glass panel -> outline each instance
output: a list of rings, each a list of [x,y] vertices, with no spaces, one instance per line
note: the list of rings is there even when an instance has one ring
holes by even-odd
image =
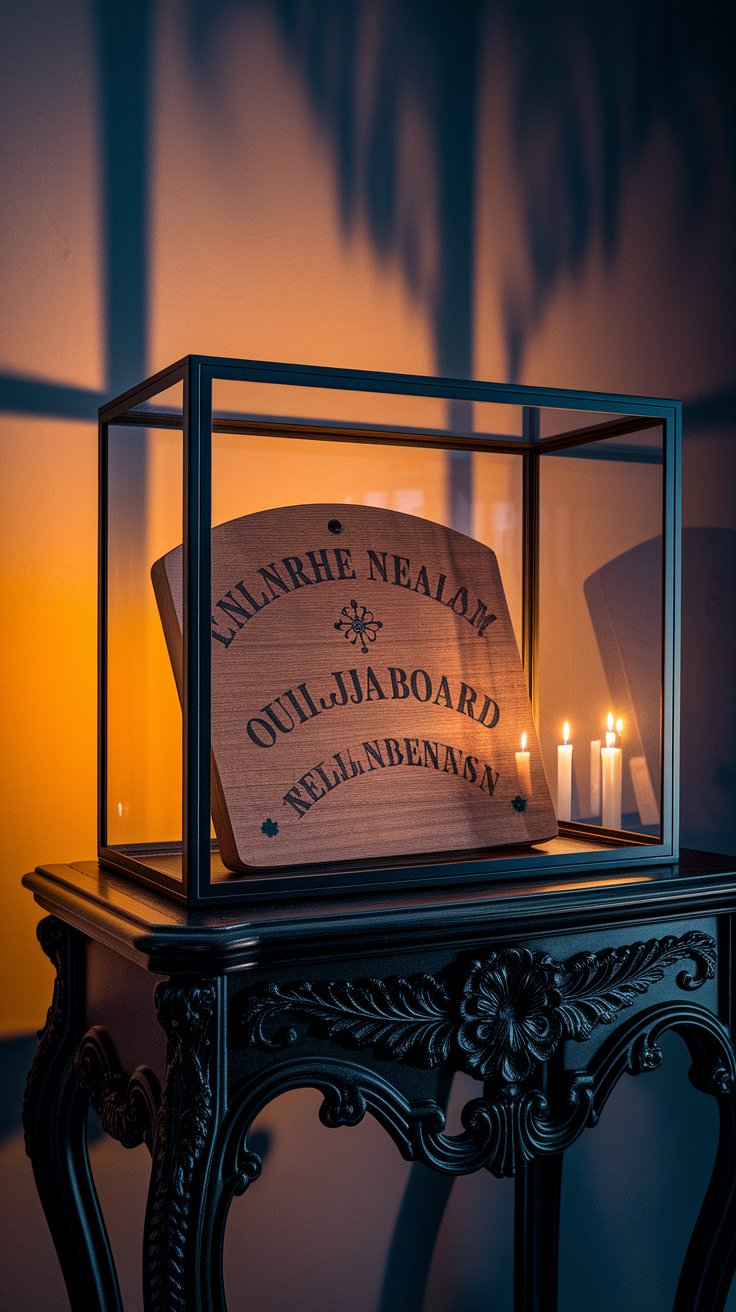
[[[515,445],[525,439],[525,429],[524,406],[476,401],[472,403],[472,419],[468,426],[468,432],[498,440],[508,439]]]
[[[412,395],[399,391],[366,391],[295,384],[215,379],[213,383],[213,413],[220,421],[314,425],[386,430],[508,443],[514,447],[525,441],[555,439],[581,430],[607,426],[618,420],[627,420],[626,415],[591,409],[564,409],[499,402],[462,396],[454,397]]]
[[[236,434],[216,432],[213,439],[213,523],[216,527],[262,511],[290,506],[368,506],[414,516],[454,528],[486,543],[496,552],[518,641],[521,628],[521,461],[509,454],[492,450],[480,453],[351,441],[336,443],[284,435]],[[213,710],[232,696],[233,666],[217,646],[213,651]],[[236,735],[244,731],[239,715],[219,739],[238,751]],[[237,863],[223,817],[221,824],[228,864]],[[240,689],[248,679],[248,670],[240,664],[236,683]],[[335,585],[344,605],[350,594],[335,576]],[[215,863],[212,868],[212,879],[231,878]],[[406,565],[411,578],[421,562],[413,557]],[[279,552],[272,542],[265,560],[278,559]],[[293,541],[284,541],[281,554],[295,550]],[[273,825],[273,816],[263,816],[264,823]],[[300,714],[286,709],[284,719]],[[311,539],[302,543],[296,545],[317,546]],[[243,598],[231,597],[237,607]],[[213,604],[213,614],[222,615]]]
[[[176,383],[170,387],[157,393],[133,408],[131,413],[138,415],[152,413],[176,417],[181,421],[182,411],[182,383]]]
[[[344,391],[338,388],[301,386],[286,384],[216,380],[213,385],[213,411],[219,417],[292,423],[337,424],[446,431],[448,402],[443,398],[402,395],[391,395],[381,392]]]
[[[215,380],[213,384],[213,413],[217,420],[254,424],[269,423],[354,428],[454,438],[472,438],[520,443],[524,430],[523,407],[462,398],[408,395],[397,393],[348,390],[269,383]]]
[[[522,633],[522,461],[515,455],[491,451],[472,454],[472,519],[469,529],[470,535],[491,548],[496,555],[518,647],[521,651]]]
[[[109,436],[108,617],[108,700],[107,807],[108,845],[122,847],[182,842],[182,716],[151,578],[151,564],[182,541],[182,432],[113,425]]]
[[[541,743],[554,800],[565,756],[557,750],[563,742],[563,722],[568,721],[573,745],[571,819],[647,834],[660,834],[662,756],[661,751],[663,568],[662,543],[663,485],[662,447],[659,432],[648,431],[619,444],[615,439],[551,454],[540,461],[539,672],[538,718]],[[621,770],[621,820],[607,825],[602,809],[607,770]],[[607,716],[613,715],[614,748],[621,756],[601,758],[598,744],[606,748]],[[619,785],[613,777],[614,802]]]
[[[539,435],[541,439],[555,438],[587,429],[607,425],[627,418],[626,415],[579,409],[572,410],[544,407],[539,410]]]
[[[288,505],[330,503],[361,504],[387,508],[447,523],[449,503],[447,454],[443,451],[402,446],[387,446],[354,442],[337,443],[290,437],[217,433],[213,440],[213,480],[212,507],[213,525],[253,512]]]
[[[491,547],[497,556],[517,641],[521,641],[522,516],[521,507],[521,460],[505,452],[451,452],[417,446],[381,445],[348,441],[337,443],[282,436],[216,434],[213,440],[213,525],[258,511],[288,505],[331,503],[371,505],[418,516],[462,531]]]
[[[546,408],[440,396],[420,397],[239,381],[215,381],[211,519],[215,526],[261,511],[293,505],[364,505],[412,515],[451,527],[489,546],[496,554],[516,640],[521,646],[524,503],[522,456],[530,438],[539,452],[538,624],[535,638],[537,694],[535,712],[546,770],[559,817],[594,827],[592,833],[568,833],[523,855],[524,862],[569,856],[574,864],[590,850],[609,860],[612,848],[597,828],[661,838],[663,630],[663,431],[661,423],[603,411]],[[109,467],[108,691],[109,721],[107,813],[108,843],[167,877],[181,878],[182,798],[182,716],[151,578],[151,565],[182,544],[182,386],[177,385],[144,402],[136,421],[111,427]],[[620,815],[602,807],[603,755],[591,744],[605,745],[607,714],[614,718],[613,764],[621,768]],[[211,877],[223,892],[253,881],[226,868],[213,847]],[[571,726],[572,755],[569,805],[559,785],[569,753],[559,751],[565,721]],[[181,551],[170,575],[170,610],[182,616]],[[636,856],[631,844],[621,843],[620,856]]]

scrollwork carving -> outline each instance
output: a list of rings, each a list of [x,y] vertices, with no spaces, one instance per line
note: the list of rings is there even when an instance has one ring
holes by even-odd
[[[23,1112],[26,1143],[38,1191],[62,1269],[71,1307],[117,1309],[122,1306],[113,1257],[97,1200],[87,1151],[86,1122],[88,1099],[80,1084],[75,1054],[83,1029],[84,935],[59,919],[49,917],[41,922],[36,933],[42,948],[55,967],[56,975],[52,999],[28,1079]]]
[[[138,1067],[128,1079],[119,1063],[112,1040],[106,1030],[96,1026],[87,1033],[81,1043],[76,1057],[77,1077],[80,1088],[84,1089],[106,1133],[125,1147],[134,1148],[144,1141],[150,1151],[154,1123],[160,1101],[160,1092],[158,1082],[153,1072],[143,1067]]]
[[[503,1091],[523,1084],[541,1064],[552,1058],[564,1039],[585,1041],[597,1025],[608,1024],[678,963],[690,959],[695,969],[678,974],[677,986],[690,991],[715,975],[715,941],[697,930],[677,938],[673,936],[574,956],[563,962],[523,947],[504,948],[441,975],[267,985],[247,995],[240,1031],[247,1044],[266,1049],[294,1044],[299,1034],[293,1022],[306,1022],[314,1031],[356,1048],[373,1048],[378,1055],[431,1068],[449,1063]]]
[[[241,1153],[246,1151],[248,1127],[270,1099],[287,1090],[307,1084],[322,1090],[324,1097],[321,1118],[326,1125],[355,1123],[344,1108],[371,1112],[391,1134],[404,1156],[447,1174],[465,1174],[483,1168],[500,1177],[512,1176],[538,1156],[564,1152],[587,1126],[596,1124],[613,1087],[624,1073],[635,1075],[655,1069],[662,1060],[660,1037],[670,1029],[682,1035],[694,1058],[692,1077],[697,1086],[724,1102],[732,1096],[736,1062],[729,1034],[711,1013],[687,999],[666,1001],[628,1017],[609,1037],[593,1058],[590,1070],[564,1070],[558,1066],[550,1077],[547,1093],[531,1084],[486,1082],[484,1096],[470,1100],[461,1111],[462,1134],[447,1135],[444,1114],[436,1102],[409,1103],[381,1073],[339,1057],[301,1055],[265,1068],[262,1077],[247,1088],[246,1098],[233,1119],[231,1134]],[[255,1177],[251,1171],[243,1183],[234,1172],[234,1193]],[[537,998],[530,984],[530,997]]]
[[[321,1122],[328,1128],[358,1125],[364,1117],[367,1109],[366,1099],[360,1088],[353,1082],[335,1082],[324,1090],[324,1096],[319,1114]]]
[[[453,966],[438,975],[264,985],[246,995],[238,1032],[247,1045],[267,1050],[296,1044],[301,1026],[350,1048],[372,1049],[378,1057],[430,1068],[458,1068],[484,1082],[484,1096],[468,1103],[462,1114],[463,1133],[455,1137],[445,1135],[443,1113],[435,1103],[411,1108],[389,1093],[387,1081],[368,1082],[364,1069],[329,1084],[321,1114],[324,1124],[353,1124],[368,1106],[390,1130],[406,1155],[447,1173],[462,1173],[484,1167],[498,1176],[512,1175],[539,1154],[563,1151],[597,1116],[598,1083],[587,1071],[557,1072],[547,1094],[534,1084],[541,1067],[557,1056],[564,1040],[585,1041],[598,1025],[608,1025],[680,962],[694,963],[676,977],[676,986],[689,993],[715,975],[716,948],[713,939],[698,931],[575,955],[563,961],[525,947],[508,947]],[[632,1074],[654,1069],[662,1059],[655,1031],[643,1030],[637,1017],[632,1017],[632,1037],[625,1047],[627,1067]],[[712,1088],[726,1086],[728,1071],[714,1072],[711,1064],[707,1077]]]
[[[153,1134],[153,1171],[146,1230],[146,1264],[151,1312],[187,1312],[186,1280],[187,1240],[191,1216],[193,1177],[204,1152],[212,1124],[213,1096],[209,1065],[210,1051],[210,1029],[216,1001],[215,988],[211,983],[175,983],[171,981],[158,984],[155,996],[157,1015],[168,1037],[166,1074]]]
[[[714,1065],[708,1080],[708,1091],[716,1095],[722,1095],[727,1096],[732,1094],[734,1090],[734,1080],[733,1076],[727,1069],[723,1063],[719,1062]]]
[[[642,1035],[632,1046],[629,1067],[632,1074],[639,1074],[653,1071],[661,1065],[663,1058],[662,1051],[658,1044],[651,1041],[647,1035]]]
[[[292,985],[269,984],[249,996],[247,1014],[244,1020],[249,1042],[265,1049],[280,1048],[296,1041],[297,1031],[292,1027],[275,1024],[282,1016],[311,1020],[322,1033],[357,1047],[371,1046],[388,1057],[398,1060],[415,1057],[421,1065],[436,1066],[448,1059],[452,1042],[451,997],[444,982],[430,975],[423,974],[407,979],[396,977],[389,980],[369,979],[354,982],[302,982]]]

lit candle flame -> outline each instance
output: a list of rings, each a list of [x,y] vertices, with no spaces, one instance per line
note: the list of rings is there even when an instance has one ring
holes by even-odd
[[[564,745],[567,745],[570,733],[570,727],[569,722],[565,721],[563,727],[563,737]]]
[[[612,712],[609,712],[607,719],[607,729],[608,733],[612,733],[614,729],[614,716]]]
[[[623,720],[620,716],[616,721],[615,729],[617,734],[622,735],[623,733]]]
[[[526,750],[527,742],[527,735],[524,731],[521,736],[521,750],[524,751]]]

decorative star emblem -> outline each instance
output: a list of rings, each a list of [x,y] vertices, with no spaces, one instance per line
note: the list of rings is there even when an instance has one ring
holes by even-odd
[[[261,832],[268,837],[271,838],[277,835],[279,831],[279,824],[269,817],[261,824]]]
[[[358,605],[357,601],[353,599],[350,603],[350,607],[343,607],[341,613],[343,617],[334,624],[335,629],[342,632],[348,641],[354,645],[360,640],[362,654],[367,654],[368,650],[367,643],[372,643],[376,641],[377,633],[383,626],[382,622],[376,620],[373,613],[367,607]]]

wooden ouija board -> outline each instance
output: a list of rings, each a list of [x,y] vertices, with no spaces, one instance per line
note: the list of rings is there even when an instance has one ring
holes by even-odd
[[[556,835],[557,828],[521,665],[494,552],[465,535],[406,514],[353,505],[309,505],[261,512],[219,525],[212,530],[212,812],[222,860],[232,870],[464,852],[536,842]],[[153,564],[152,578],[180,696],[182,691],[182,547]],[[528,759],[518,757],[522,732],[527,734]]]

